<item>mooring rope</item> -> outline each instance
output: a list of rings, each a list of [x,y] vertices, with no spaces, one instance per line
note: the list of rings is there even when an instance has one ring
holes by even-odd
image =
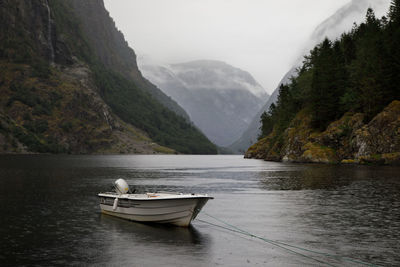
[[[258,236],[242,229],[207,213],[203,212],[206,216],[210,217],[230,227],[230,228],[209,222],[200,219],[196,219],[199,221],[205,223],[228,230],[234,232],[246,235],[250,237],[256,238],[275,246],[282,248],[296,254],[330,266],[335,266],[329,263],[312,257],[293,250],[288,248],[289,247],[293,248],[307,252],[316,254],[336,259],[337,260],[342,260],[363,265],[368,266],[378,267],[378,265],[373,264],[356,259],[331,254],[313,250],[293,245],[288,244],[283,242],[273,240]]]
[[[215,224],[199,219],[196,220],[210,225],[212,225],[218,227],[234,232],[247,235],[251,237],[258,238],[273,245],[286,250],[290,252],[307,258],[318,262],[326,265],[335,267],[335,265],[333,265],[324,261],[316,259],[312,257],[295,251],[290,249],[274,243],[275,242],[270,242],[266,241],[261,238],[254,235],[248,235],[247,233],[230,228]]]

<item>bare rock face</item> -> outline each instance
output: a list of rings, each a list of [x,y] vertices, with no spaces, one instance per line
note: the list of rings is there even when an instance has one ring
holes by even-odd
[[[311,158],[311,154],[307,152],[307,155],[302,156],[304,152],[309,149],[305,147],[311,140],[310,136],[312,132],[312,128],[310,127],[311,121],[306,110],[303,110],[294,118],[291,124],[288,128],[284,133],[284,137],[286,141],[283,146],[281,151],[282,159],[283,161],[294,162],[300,161],[301,158],[305,161],[313,161],[313,158]]]
[[[356,148],[358,149],[355,155],[355,158],[361,161],[368,162],[380,162],[389,164],[398,161],[400,158],[400,101],[394,101],[388,106],[371,121],[356,132],[355,143]]]
[[[325,163],[349,163],[372,164],[400,164],[400,101],[395,100],[367,124],[363,123],[363,114],[359,113],[353,114],[349,113],[345,114],[342,118],[330,124],[324,132],[314,132],[311,127],[309,112],[303,110],[297,114],[286,131],[283,134],[280,142],[276,142],[277,138],[274,132],[249,148],[244,157],[279,161]]]

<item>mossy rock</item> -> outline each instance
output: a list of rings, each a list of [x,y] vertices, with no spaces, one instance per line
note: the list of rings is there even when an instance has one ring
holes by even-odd
[[[304,161],[316,163],[337,163],[338,161],[336,156],[336,152],[334,149],[309,142],[302,148],[305,150],[302,156],[301,157]]]
[[[339,163],[344,164],[357,164],[359,163],[358,160],[352,159],[344,159]]]
[[[396,152],[394,153],[390,153],[382,154],[382,159],[384,159],[385,163],[385,164],[390,165],[400,165],[400,152]]]
[[[257,143],[253,144],[246,152],[244,156],[246,158],[254,158],[261,159],[266,157],[268,148],[270,144],[269,143],[270,139],[269,137],[265,137],[265,138],[260,139]]]
[[[365,165],[384,165],[385,163],[385,159],[384,159],[382,154],[370,154],[372,155],[368,155],[359,157],[359,160],[360,164]]]

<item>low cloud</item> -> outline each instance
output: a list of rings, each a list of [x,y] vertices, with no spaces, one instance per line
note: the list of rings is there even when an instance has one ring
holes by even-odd
[[[301,1],[293,0],[274,1],[270,0],[168,0],[133,0],[127,1],[105,0],[105,5],[116,22],[117,27],[123,32],[128,42],[138,55],[145,54],[158,61],[170,64],[202,59],[221,60],[251,73],[262,86],[270,93],[274,90],[280,79],[293,65],[296,60],[311,48],[313,44],[323,35],[334,36],[343,31],[349,29],[354,21],[358,22],[362,20],[368,6],[376,7],[380,10],[386,10],[389,4],[389,0],[323,0],[305,0]],[[312,35],[313,31],[322,21],[321,27]],[[338,10],[336,17],[325,20]],[[346,12],[340,13],[340,8],[345,5]]]

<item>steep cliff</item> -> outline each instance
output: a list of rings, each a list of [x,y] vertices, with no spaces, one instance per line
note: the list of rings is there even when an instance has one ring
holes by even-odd
[[[328,125],[325,131],[321,132],[315,130],[311,127],[310,110],[303,110],[299,112],[281,137],[278,137],[275,131],[249,148],[244,157],[280,161],[326,163],[349,163],[372,164],[400,164],[400,101],[395,100],[376,116],[367,124],[363,123],[364,115],[360,113],[355,114],[347,113],[340,119]]]
[[[92,0],[88,1],[74,0],[70,0],[74,12],[80,20],[83,33],[99,60],[108,68],[122,74],[125,78],[135,82],[139,87],[148,92],[159,102],[177,114],[185,118],[189,121],[189,116],[176,102],[166,95],[153,84],[143,77],[138,68],[134,50],[130,48],[123,35],[116,27],[115,23],[104,6],[103,0]]]
[[[168,109],[150,94],[150,87],[163,95],[159,90],[142,77],[137,68],[134,52],[127,45],[113,23],[100,0],[84,1],[79,5],[78,1],[44,0],[37,1],[21,0],[11,1],[5,0],[0,3],[0,100],[0,152],[103,153],[171,153],[175,150],[184,153],[216,153],[216,148],[203,135],[183,118]],[[87,27],[98,27],[91,31]],[[155,143],[174,148],[169,149]]]

